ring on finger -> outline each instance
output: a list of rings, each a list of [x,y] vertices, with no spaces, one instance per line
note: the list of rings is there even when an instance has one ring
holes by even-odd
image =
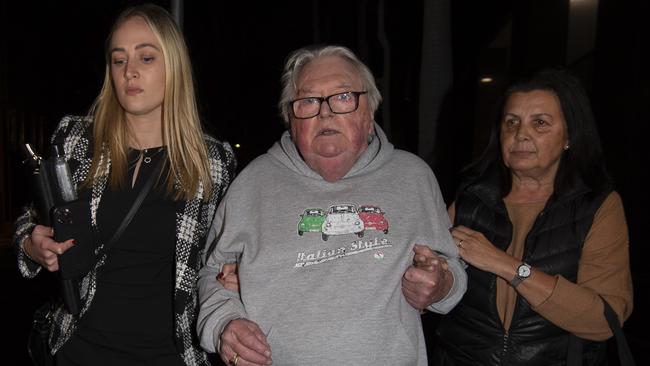
[[[230,361],[230,363],[232,366],[236,366],[237,364],[239,359],[239,355],[236,353],[234,353],[234,355]]]
[[[458,247],[461,248],[462,248],[463,239],[462,241],[461,239],[458,243]]]

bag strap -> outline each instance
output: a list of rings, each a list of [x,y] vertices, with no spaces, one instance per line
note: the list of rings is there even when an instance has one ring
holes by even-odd
[[[583,348],[582,340],[574,334],[569,334],[568,341],[568,346],[567,359],[566,366],[582,366],[583,364],[582,358]]]
[[[604,307],[604,314],[607,321],[616,339],[617,345],[620,364],[623,366],[635,366],[636,364],[633,357],[625,336],[622,330],[616,314],[606,300],[599,295],[603,301]]]
[[[623,366],[636,366],[635,362],[625,336],[622,330],[619,322],[617,316],[607,301],[603,297],[599,295],[604,305],[604,315],[611,330],[616,339],[620,365]],[[582,366],[582,360],[583,344],[581,339],[570,333],[569,340],[567,362],[567,366]]]
[[[106,251],[117,242],[133,218],[152,187],[160,172],[163,159],[160,159],[156,164],[156,166],[148,178],[132,205],[130,209],[111,238],[104,247],[104,251]]]

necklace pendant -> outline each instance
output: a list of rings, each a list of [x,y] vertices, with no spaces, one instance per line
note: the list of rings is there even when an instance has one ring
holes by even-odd
[[[152,160],[151,157],[147,156],[148,157],[144,157],[144,162],[147,164],[149,164],[151,161]]]

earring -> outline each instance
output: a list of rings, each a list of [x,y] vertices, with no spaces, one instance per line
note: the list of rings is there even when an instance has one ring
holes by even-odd
[[[565,144],[563,148],[565,151],[569,150],[570,146],[568,142],[566,145]]]
[[[374,138],[374,134],[369,134],[367,137],[367,143],[370,144],[371,144]]]

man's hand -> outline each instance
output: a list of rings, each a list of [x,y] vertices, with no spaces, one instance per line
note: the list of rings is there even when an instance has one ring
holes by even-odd
[[[271,350],[264,334],[257,324],[249,320],[243,319],[237,319],[229,322],[225,328],[221,336],[221,348],[219,352],[222,360],[228,365],[236,364],[240,366],[247,366],[252,365],[259,366],[272,364],[271,354]]]
[[[430,305],[441,300],[447,295],[453,284],[453,276],[449,270],[445,259],[439,256],[432,250],[426,246],[416,244],[413,249],[415,253],[413,263],[406,271],[402,280],[402,287],[403,293],[408,303],[415,308],[419,310],[423,310]]]

